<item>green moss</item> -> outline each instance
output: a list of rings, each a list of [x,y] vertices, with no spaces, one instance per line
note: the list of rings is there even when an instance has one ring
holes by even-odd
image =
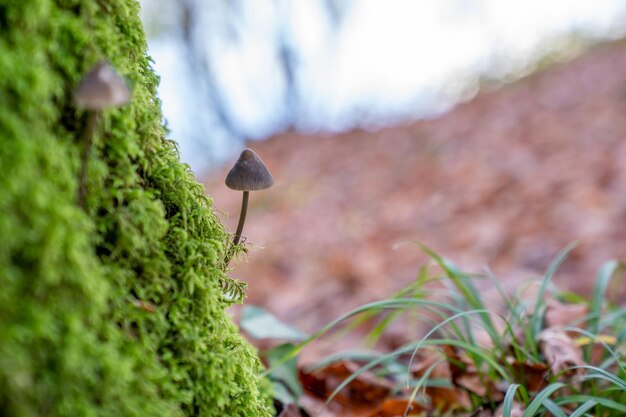
[[[265,382],[257,377],[261,366],[253,349],[243,341],[225,313],[224,283],[237,288],[224,273],[222,261],[228,236],[212,211],[212,203],[185,164],[180,163],[175,143],[166,140],[156,88],[159,79],[152,72],[138,15],[139,5],[131,0],[11,0],[0,2],[0,263],[0,416],[270,416],[271,412]],[[101,58],[107,58],[134,88],[132,104],[105,113],[98,128],[90,159],[86,211],[76,206],[81,144],[86,115],[72,107],[72,89],[88,69]]]

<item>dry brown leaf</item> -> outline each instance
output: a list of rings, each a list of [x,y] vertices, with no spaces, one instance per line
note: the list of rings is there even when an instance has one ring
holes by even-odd
[[[433,408],[445,412],[452,410],[460,410],[468,409],[471,405],[469,394],[464,390],[457,387],[448,388],[444,387],[425,387],[426,394],[430,399]],[[417,377],[423,375],[425,371],[438,361],[440,361],[430,373],[430,379],[436,379],[447,380],[453,383],[453,373],[449,362],[443,361],[441,352],[433,350],[423,356],[420,364],[413,370],[413,375]],[[444,358],[454,357],[462,368],[461,362],[470,360],[467,358],[462,358],[456,354],[455,348],[451,346],[443,346]]]
[[[538,392],[548,383],[546,378],[548,370],[548,365],[541,363],[520,362],[515,360],[514,358],[509,358],[508,361],[510,364],[513,371],[514,381],[525,386],[528,391],[533,392]]]
[[[471,406],[471,401],[469,395],[465,390],[457,388],[429,387],[425,390],[431,400],[433,408],[442,412],[448,412],[454,410],[468,410]]]
[[[482,397],[489,395],[490,399],[497,402],[503,399],[503,393],[495,387],[493,381],[479,375],[472,361],[465,352],[461,352],[455,347],[444,344],[443,350],[448,360],[448,365],[450,372],[452,382],[456,385],[463,388],[468,391]]]
[[[483,378],[482,379],[475,373],[466,373],[468,374],[461,375],[454,380],[455,384],[464,389],[479,396],[484,397],[489,394],[490,398],[496,401],[501,400],[501,393],[493,389],[493,384]]]
[[[557,327],[563,327],[569,325],[575,325],[579,327],[585,327],[583,320],[588,314],[589,310],[588,304],[566,304],[554,299],[549,301],[546,310],[546,328]]]
[[[376,405],[383,401],[389,394],[394,385],[390,381],[376,376],[370,371],[363,372],[339,392],[335,398],[338,403],[351,407],[361,408]],[[359,370],[361,366],[355,362],[351,361],[339,361],[331,364],[324,368],[311,372],[300,370],[300,379],[305,389],[313,394],[324,398],[328,398],[336,388],[340,386],[344,380],[352,375]]]
[[[584,365],[582,349],[564,331],[555,329],[546,329],[538,336],[541,343],[541,350],[553,374],[556,375],[564,371],[566,376],[572,376],[584,373],[584,369],[580,368],[572,370],[570,368]]]
[[[388,398],[373,412],[366,417],[405,417],[407,409],[409,411],[408,415],[413,415],[422,412],[424,408],[419,404],[413,401],[409,406],[409,400],[400,398]]]
[[[419,378],[435,363],[442,360],[442,356],[440,350],[426,348],[421,350],[411,363],[410,366],[410,371],[413,377]]]
[[[473,331],[473,335],[474,341],[476,345],[483,348],[490,349],[494,347],[494,343],[490,334],[486,329],[482,328],[474,328]]]

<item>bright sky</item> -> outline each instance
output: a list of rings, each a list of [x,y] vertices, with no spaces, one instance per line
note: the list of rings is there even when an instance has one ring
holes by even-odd
[[[282,28],[299,51],[298,77],[301,93],[298,125],[307,130],[325,129],[338,130],[349,128],[359,123],[382,123],[393,119],[431,115],[445,110],[481,75],[494,69],[506,73],[522,68],[532,55],[546,49],[551,41],[573,31],[593,36],[615,36],[624,33],[626,0],[354,0],[337,32],[332,29],[328,15],[313,0],[256,0],[245,2],[239,41],[234,45],[209,36],[207,42],[220,58],[213,61],[230,109],[237,123],[252,137],[262,137],[272,133],[284,118],[283,86],[276,57],[275,42],[278,28]],[[206,121],[205,113],[210,111],[202,100],[194,99],[193,82],[181,56],[180,44],[173,38],[164,36],[149,43],[156,70],[162,77],[160,95],[173,138],[180,143],[182,157],[196,169],[204,168],[211,154],[217,160],[231,156],[241,145]]]

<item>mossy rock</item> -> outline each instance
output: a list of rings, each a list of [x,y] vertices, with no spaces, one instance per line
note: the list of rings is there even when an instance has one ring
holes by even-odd
[[[212,212],[212,201],[206,197],[187,165],[180,162],[175,143],[167,140],[156,90],[158,79],[151,68],[137,2],[129,0],[17,0],[0,2],[0,248],[0,416],[271,416],[271,407],[266,382],[258,376],[262,367],[254,350],[240,336],[224,310],[229,306],[225,285],[238,294],[241,287],[226,277],[222,260],[229,236]],[[85,209],[76,204],[86,114],[73,106],[72,92],[84,73],[100,59],[106,59],[127,79],[133,90],[132,103],[102,114],[89,163]]]

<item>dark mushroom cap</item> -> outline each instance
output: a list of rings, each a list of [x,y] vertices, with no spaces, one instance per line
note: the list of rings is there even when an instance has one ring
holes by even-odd
[[[255,152],[250,149],[245,149],[228,174],[225,180],[226,185],[232,189],[242,191],[253,191],[265,189],[271,187],[274,183],[273,177],[259,156]]]
[[[102,61],[97,64],[83,78],[77,87],[74,93],[74,97],[77,107],[84,108],[90,110],[101,110],[108,107],[117,107],[126,104],[130,99],[131,93],[123,78],[118,75],[114,68],[105,61]]]

